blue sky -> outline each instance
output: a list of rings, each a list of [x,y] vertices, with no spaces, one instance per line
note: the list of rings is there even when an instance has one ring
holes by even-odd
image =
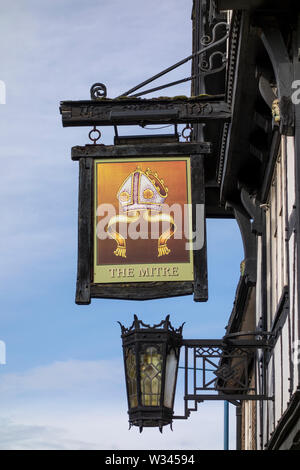
[[[78,165],[70,160],[70,147],[88,143],[88,128],[62,128],[58,105],[61,100],[89,99],[89,87],[99,80],[107,85],[109,97],[115,97],[136,84],[191,53],[191,0],[184,2],[169,0],[148,2],[113,0],[46,0],[42,2],[31,0],[4,1],[0,5],[0,79],[6,83],[6,105],[0,105],[1,170],[0,199],[1,208],[0,245],[0,340],[5,341],[7,349],[7,365],[0,365],[0,449],[102,449],[183,449],[194,448],[209,449],[222,448],[222,403],[202,404],[189,420],[174,422],[174,433],[167,428],[162,436],[157,430],[146,429],[141,436],[136,429],[128,430],[125,388],[119,325],[117,320],[129,325],[135,312],[147,323],[154,323],[169,314],[175,326],[185,321],[184,334],[185,338],[208,338],[221,337],[232,308],[240,263],[243,258],[242,245],[236,222],[226,220],[208,220],[209,302],[198,305],[189,297],[140,302],[108,300],[93,300],[91,306],[76,306],[74,302],[77,254],[77,229]],[[164,78],[161,82],[189,76],[189,64]],[[190,94],[189,83],[165,90],[164,94]],[[102,142],[111,145],[113,137],[110,128],[104,128]],[[178,389],[176,414],[180,414],[183,405],[182,391]],[[231,446],[234,446],[234,410],[231,409]]]

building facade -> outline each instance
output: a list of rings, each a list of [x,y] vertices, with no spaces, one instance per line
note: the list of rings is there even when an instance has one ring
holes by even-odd
[[[257,350],[256,359],[249,364],[249,388],[254,386],[266,399],[255,401],[242,401],[237,404],[237,448],[251,450],[300,449],[300,324],[299,320],[300,202],[300,3],[291,1],[245,0],[195,0],[193,8],[193,51],[198,51],[203,45],[215,40],[215,47],[203,56],[196,55],[193,61],[193,76],[192,95],[204,93],[224,96],[232,111],[231,123],[222,124],[215,122],[205,126],[197,125],[194,130],[194,139],[212,141],[214,150],[213,155],[205,167],[206,217],[234,217],[239,225],[244,247],[244,259],[241,264],[241,274],[226,331],[226,335],[237,335],[242,338],[256,331],[257,337],[265,338],[269,345],[267,355]],[[226,34],[226,41],[219,41]],[[207,73],[202,71],[206,65]]]

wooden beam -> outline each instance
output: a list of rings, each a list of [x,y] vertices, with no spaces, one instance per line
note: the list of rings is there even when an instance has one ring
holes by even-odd
[[[93,165],[93,160],[90,158],[86,159],[81,159],[79,163],[79,187],[78,222],[78,252],[77,273],[76,296],[76,304],[85,305],[90,303],[91,295],[90,290],[91,276],[92,244],[92,197]]]
[[[231,115],[230,106],[226,103],[218,98],[204,96],[195,98],[172,98],[150,99],[135,99],[131,98],[110,100],[111,99],[104,99],[97,101],[61,101],[60,110],[62,117],[62,123],[64,127],[77,126],[94,126],[123,125],[174,124],[181,124],[201,122],[203,123],[216,120],[224,122],[230,121]]]
[[[258,198],[263,204],[267,202],[275,166],[278,155],[279,150],[281,141],[281,136],[278,126],[274,131],[271,144],[268,159],[268,163],[265,171],[264,178],[261,188],[259,189]]]
[[[278,26],[267,26],[263,25],[259,30],[260,37],[266,49],[273,67],[277,85],[280,111],[280,130],[282,134],[290,136],[294,135],[294,108],[290,97],[292,92],[293,72],[293,67],[287,48],[280,30]]]
[[[260,8],[273,11],[276,10],[283,11],[287,11],[291,6],[289,1],[283,2],[280,0],[216,0],[218,9],[222,11],[223,10],[229,10],[233,9],[240,10],[245,10],[260,9]]]
[[[217,5],[220,10],[229,10],[234,9],[245,10],[249,10],[249,9],[262,6],[263,2],[263,0],[217,0]]]
[[[259,146],[250,143],[249,147],[249,151],[251,155],[255,156],[261,163],[263,163],[267,160],[268,154],[268,150],[263,148],[259,148]]]
[[[257,243],[256,236],[253,232],[252,234],[250,217],[247,214],[243,206],[228,201],[226,205],[232,208],[240,230],[242,238],[244,251],[244,264],[245,262],[244,274],[247,282],[251,285],[255,285],[256,281],[257,273]]]
[[[254,121],[256,125],[260,128],[267,134],[271,133],[272,131],[272,123],[271,114],[270,112],[270,117],[264,116],[257,111],[255,111],[254,116]]]
[[[203,247],[199,250],[193,250],[194,270],[194,301],[199,302],[208,301],[208,287],[207,264],[207,253],[206,230],[206,221],[204,216],[203,224],[204,222],[204,242]],[[192,227],[193,233],[196,233],[197,228],[196,211],[196,206],[202,204],[205,208],[205,191],[204,168],[204,159],[202,155],[195,155],[191,157],[192,192]]]
[[[292,88],[293,71],[292,66],[286,46],[280,30],[279,26],[274,27],[263,25],[258,31],[272,63],[278,88],[279,99],[283,96],[290,96]]]
[[[102,145],[89,145],[72,147],[71,154],[71,158],[75,161],[84,158],[105,158],[140,157],[158,157],[167,156],[172,157],[182,155],[209,154],[212,150],[211,144],[203,142],[204,143],[178,143],[156,144],[122,145],[112,145],[108,146]]]
[[[188,281],[184,282],[185,281],[180,282],[154,282],[142,283],[102,284],[91,284],[91,298],[104,298],[124,300],[147,300],[165,298],[178,296],[189,295],[193,293],[193,283]]]
[[[249,9],[262,6],[264,2],[263,0],[217,0],[217,5],[220,10],[227,10],[234,9],[245,10],[249,10]]]

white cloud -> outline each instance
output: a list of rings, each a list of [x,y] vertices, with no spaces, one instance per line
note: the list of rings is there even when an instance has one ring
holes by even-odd
[[[59,391],[68,391],[80,388],[88,389],[94,387],[101,388],[101,383],[112,384],[120,382],[120,375],[122,371],[120,362],[100,360],[98,361],[90,361],[71,360],[67,361],[58,361],[48,365],[38,367],[22,373],[8,373],[0,376],[0,398],[2,395],[2,400],[9,397],[9,399],[14,395],[18,397],[25,392],[46,392],[49,394]]]
[[[0,419],[0,450],[47,450],[82,449],[86,448],[87,443],[69,440],[67,448],[64,441],[65,435],[63,430],[49,426],[32,425],[16,423],[8,419]]]
[[[41,448],[64,449],[117,449],[122,450],[141,449],[169,449],[173,450],[196,449],[203,450],[222,449],[223,441],[222,406],[216,405],[201,405],[198,412],[193,414],[188,421],[173,421],[173,433],[169,427],[165,427],[162,434],[156,429],[147,428],[140,434],[138,428],[134,427],[129,431],[126,415],[126,410],[113,403],[107,403],[104,410],[99,411],[100,405],[92,402],[89,407],[75,406],[54,407],[45,402],[44,407],[40,406],[24,404],[23,409],[17,408],[13,417],[0,418],[0,440],[4,449],[16,449],[20,448],[37,449]],[[234,432],[231,432],[231,448],[235,448]],[[235,427],[232,413],[231,423],[231,428]]]
[[[183,420],[173,421],[173,432],[166,426],[162,435],[155,429],[145,429],[141,435],[136,427],[128,431],[124,375],[120,361],[71,361],[57,362],[44,367],[40,367],[18,374],[3,374],[0,383],[0,399],[1,403],[0,422],[0,441],[4,449],[128,449],[222,449],[223,403],[211,403],[201,404],[197,413],[193,413],[188,421]],[[183,404],[183,400],[178,389],[178,415]],[[234,439],[234,425],[231,419],[232,437]]]

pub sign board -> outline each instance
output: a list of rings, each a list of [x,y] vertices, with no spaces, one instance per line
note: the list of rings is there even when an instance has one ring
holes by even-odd
[[[191,202],[190,159],[182,157],[175,158],[95,160],[94,164],[95,200],[94,215],[94,266],[93,279],[95,283],[104,283],[162,281],[193,281],[193,265],[192,252],[189,247],[192,230],[191,221]]]
[[[111,298],[141,300],[185,295],[194,293],[194,300],[201,301],[207,300],[207,278],[204,204],[203,196],[205,187],[195,187],[195,175],[200,185],[203,169],[203,155],[165,155],[164,152],[144,155],[115,157],[109,158],[103,148],[96,152],[94,147],[105,147],[93,145],[82,147],[82,157],[78,146],[76,150],[80,168],[79,191],[78,269],[76,297],[76,304],[89,304],[91,298]],[[188,150],[188,145],[180,151]]]

